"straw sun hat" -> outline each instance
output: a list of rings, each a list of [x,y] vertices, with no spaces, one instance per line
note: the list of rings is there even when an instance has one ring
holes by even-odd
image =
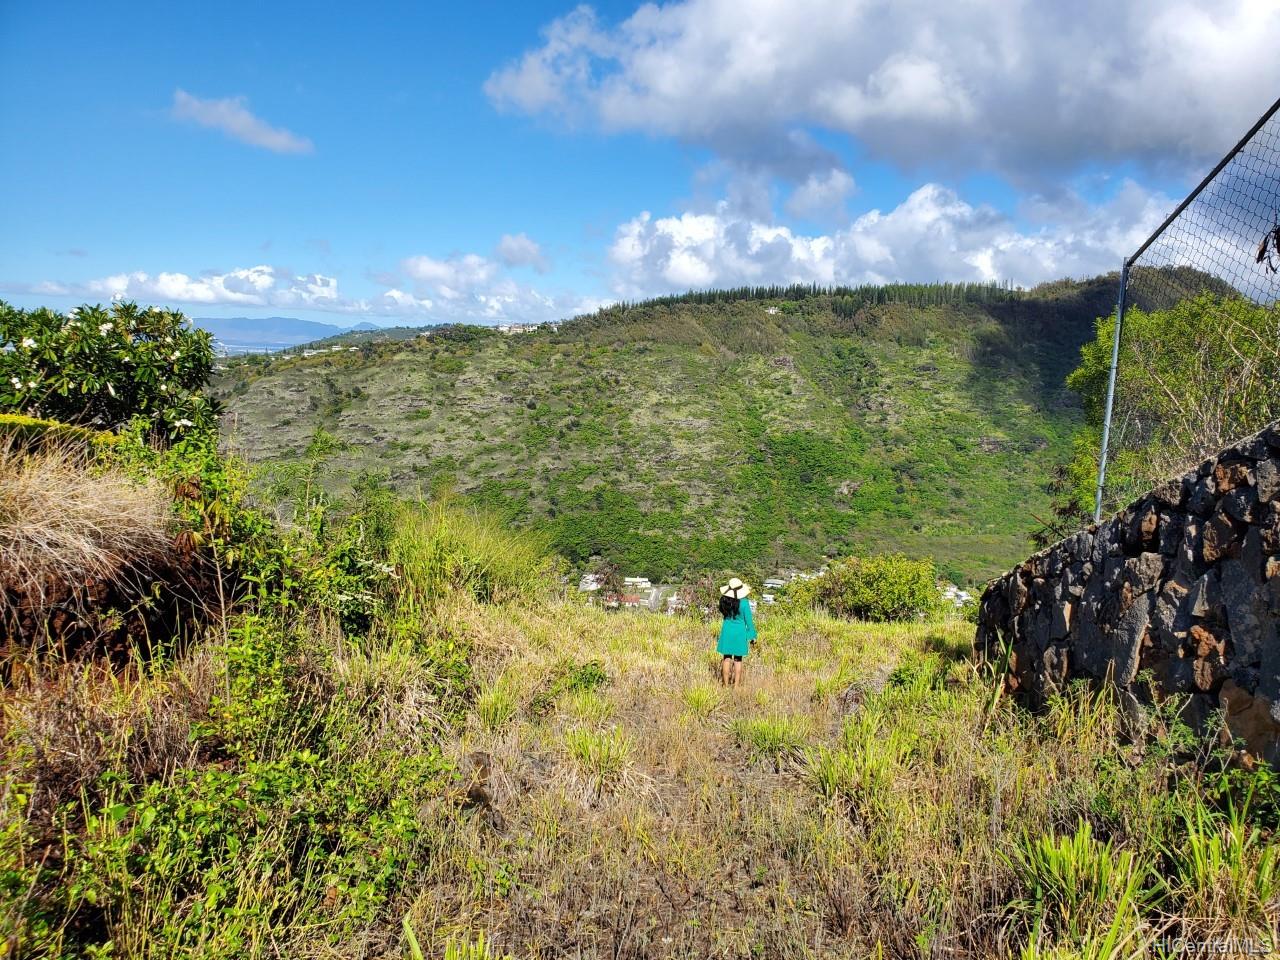
[[[721,596],[732,596],[737,599],[741,599],[750,593],[750,588],[746,585],[738,577],[733,577],[728,581],[727,585],[720,587],[720,592]]]

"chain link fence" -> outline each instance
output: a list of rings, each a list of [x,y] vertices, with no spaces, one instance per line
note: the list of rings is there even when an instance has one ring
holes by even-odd
[[[1280,416],[1280,107],[1279,100],[1123,265],[1104,412],[1095,503],[1095,519],[1123,505],[1153,484],[1179,472]]]

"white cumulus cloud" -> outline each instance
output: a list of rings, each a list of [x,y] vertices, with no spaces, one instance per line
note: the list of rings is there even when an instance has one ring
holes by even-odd
[[[1162,218],[1170,203],[1128,181],[1106,203],[1093,207],[1072,196],[1053,204],[1043,200],[1029,207],[1023,225],[990,206],[970,204],[952,190],[933,183],[920,187],[890,211],[872,210],[832,233],[810,235],[741,214],[731,202],[721,202],[713,212],[655,218],[647,211],[618,226],[609,254],[617,296],[634,298],[687,289],[762,284],[818,283],[823,285],[945,280],[1009,280],[1025,285],[1067,276],[1085,276],[1112,270]]]
[[[400,270],[414,282],[418,297],[435,298],[437,312],[451,320],[477,323],[518,322],[540,322],[559,319],[596,308],[606,302],[567,292],[549,293],[518,282],[504,273],[504,267],[531,266],[542,272],[546,262],[540,247],[524,234],[503,236],[496,249],[497,260],[474,253],[454,254],[444,258],[422,255],[411,256],[401,261]]]
[[[728,159],[759,162],[780,170],[786,153],[797,159],[796,181],[831,164],[795,131],[816,127],[854,136],[868,155],[910,169],[992,169],[1027,180],[1130,161],[1181,172],[1212,162],[1267,107],[1280,87],[1280,5],[1270,0],[1076,0],[1064,4],[1005,0],[854,2],[845,0],[679,0],[661,5],[646,3],[620,24],[608,25],[587,5],[547,25],[542,42],[490,75],[484,90],[498,107],[596,125],[607,131],[644,131],[710,147]]]
[[[434,307],[433,301],[391,287],[372,297],[351,298],[342,295],[337,278],[318,273],[298,274],[268,265],[260,265],[218,273],[210,271],[195,276],[180,272],[158,272],[136,271],[116,274],[79,284],[57,284],[64,294],[130,300],[161,305],[226,304],[278,309],[304,309],[346,314],[365,314],[385,316],[421,316]]]
[[[402,262],[401,267],[406,275],[417,282],[420,287],[436,291],[438,296],[446,300],[456,300],[487,284],[497,272],[497,263],[474,252],[438,259],[425,255],[411,256]]]
[[[855,189],[854,178],[842,169],[833,168],[825,173],[813,172],[793,191],[786,204],[787,212],[793,216],[804,219],[841,222],[847,219],[845,201]]]
[[[153,274],[143,271],[116,274],[90,281],[84,285],[87,293],[112,298],[171,301],[186,303],[238,303],[263,305],[269,302],[268,297],[277,289],[277,274],[273,267],[263,265],[233,270],[226,273],[192,276],[178,272],[162,272]]]
[[[206,99],[195,96],[177,88],[174,93],[170,112],[174,119],[192,122],[204,127],[217,130],[238,141],[274,152],[288,154],[305,154],[313,152],[314,146],[311,140],[282,127],[273,126],[250,112],[245,97]]]
[[[423,255],[407,257],[400,265],[400,272],[412,282],[408,290],[395,275],[369,271],[365,276],[378,290],[358,297],[343,293],[338,278],[317,272],[303,273],[265,264],[222,271],[187,272],[134,270],[80,282],[0,283],[0,289],[33,296],[135,301],[162,306],[229,305],[263,309],[320,311],[351,316],[369,316],[420,324],[447,322],[495,323],[504,322],[543,322],[597,309],[611,300],[588,297],[569,291],[546,291],[520,283],[505,274],[497,261],[471,252],[440,258]],[[514,252],[528,256],[531,250],[517,245]]]
[[[496,251],[498,259],[508,267],[530,266],[539,273],[545,273],[549,268],[549,263],[539,244],[522,232],[517,234],[504,234],[499,242]]]

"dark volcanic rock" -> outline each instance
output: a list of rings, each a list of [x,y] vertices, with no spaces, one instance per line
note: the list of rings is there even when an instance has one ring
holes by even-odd
[[[1108,521],[1075,534],[990,583],[980,603],[975,643],[979,657],[998,658],[1008,641],[1013,652],[1005,687],[1034,706],[1076,676],[1116,685],[1129,714],[1135,712],[1140,697],[1186,696],[1184,718],[1199,730],[1211,730],[1210,717],[1221,707],[1229,736],[1261,760],[1280,762],[1280,427],[1278,423],[1228,449],[1182,477],[1169,480]]]

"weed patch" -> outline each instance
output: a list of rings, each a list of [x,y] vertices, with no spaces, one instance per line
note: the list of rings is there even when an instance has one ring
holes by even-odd
[[[732,727],[735,737],[740,745],[746,748],[752,759],[771,763],[775,769],[780,769],[785,763],[799,758],[809,732],[809,724],[802,718],[780,715],[752,717],[736,720]]]

